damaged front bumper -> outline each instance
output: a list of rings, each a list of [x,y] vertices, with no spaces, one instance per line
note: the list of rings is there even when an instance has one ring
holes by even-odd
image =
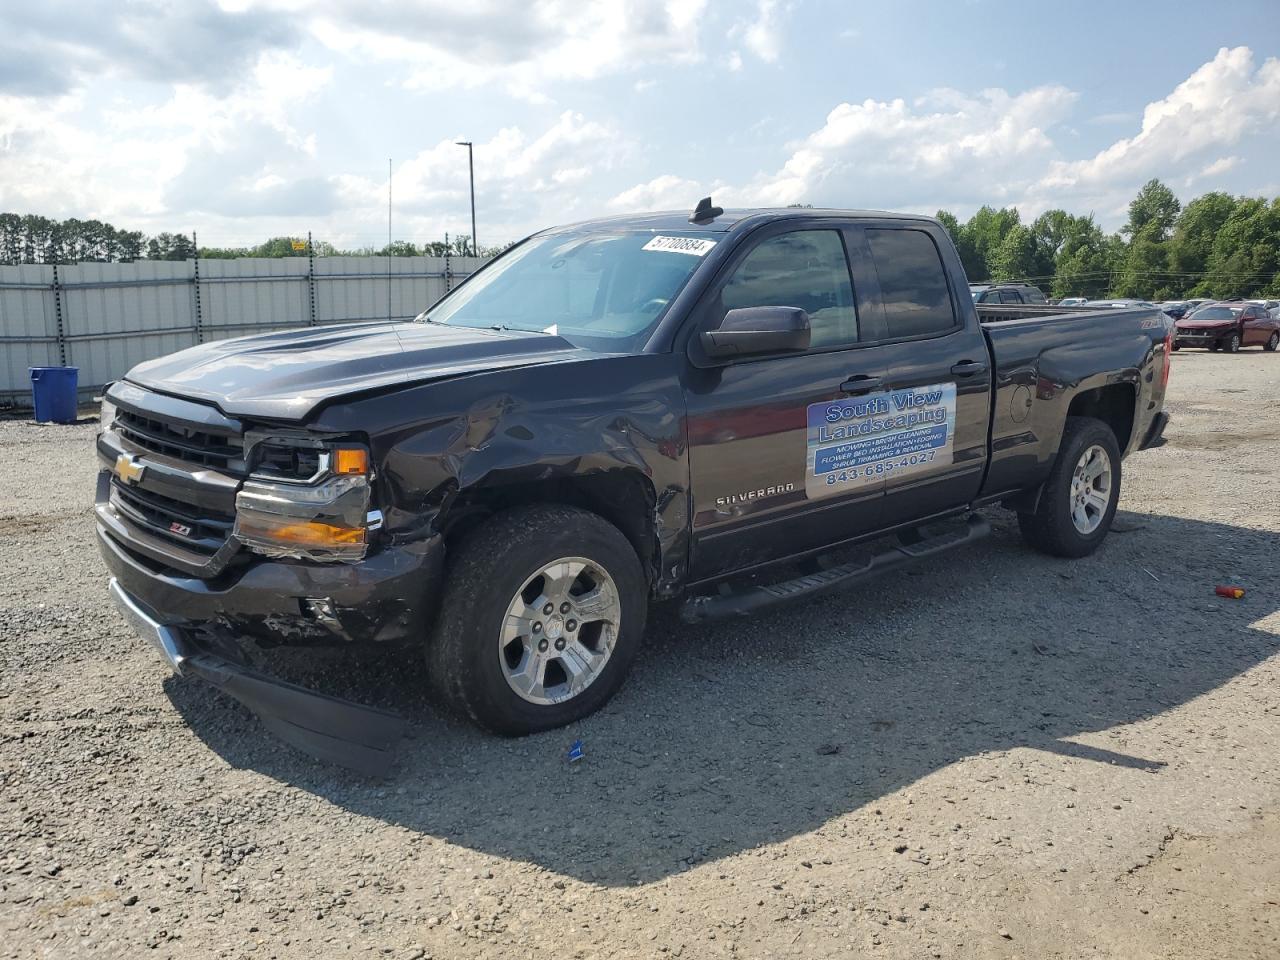
[[[201,678],[245,705],[279,738],[310,754],[371,776],[385,776],[394,760],[393,749],[404,734],[405,719],[393,713],[328,696],[269,676],[200,646],[181,626],[164,622],[112,577],[109,589],[115,604],[132,628],[156,647],[177,674]]]

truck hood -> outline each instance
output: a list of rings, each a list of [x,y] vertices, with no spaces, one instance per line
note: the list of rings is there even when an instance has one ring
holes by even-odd
[[[590,354],[557,335],[400,322],[344,324],[252,336],[204,344],[137,365],[125,379],[154,391],[212,403],[228,416],[300,421],[327,401],[352,394],[506,368],[579,359]]]

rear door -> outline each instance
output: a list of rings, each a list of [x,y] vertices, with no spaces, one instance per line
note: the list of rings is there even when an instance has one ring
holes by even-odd
[[[868,224],[849,233],[856,282],[866,289],[880,311],[877,362],[882,369],[889,415],[905,423],[897,448],[901,455],[885,463],[886,494],[880,517],[882,526],[903,524],[965,505],[977,497],[986,465],[992,383],[991,358],[973,308],[963,309],[954,250],[941,231],[921,221],[885,221]]]

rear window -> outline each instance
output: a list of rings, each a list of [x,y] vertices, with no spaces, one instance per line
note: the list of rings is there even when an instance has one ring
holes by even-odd
[[[923,231],[904,229],[868,229],[866,233],[882,295],[888,338],[932,335],[949,331],[957,324],[940,255],[931,238]]]

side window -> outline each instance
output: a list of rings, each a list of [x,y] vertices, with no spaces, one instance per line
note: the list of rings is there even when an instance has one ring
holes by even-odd
[[[879,283],[889,338],[942,334],[956,326],[956,320],[941,259],[932,239],[923,231],[908,229],[868,229],[866,233]]]
[[[1003,303],[1012,304],[1019,304],[1023,303],[1022,297],[1017,291],[1009,290],[1001,291],[1001,299]]]
[[[1027,291],[1028,302],[1035,304],[1043,304],[1047,302],[1042,292],[1036,288],[1032,288]]]
[[[736,268],[722,289],[720,297],[723,310],[760,306],[789,306],[804,309],[809,316],[812,348],[820,348],[852,343],[858,340],[858,325],[849,270],[842,240],[835,230],[810,230],[783,234],[766,240],[750,252]]]

